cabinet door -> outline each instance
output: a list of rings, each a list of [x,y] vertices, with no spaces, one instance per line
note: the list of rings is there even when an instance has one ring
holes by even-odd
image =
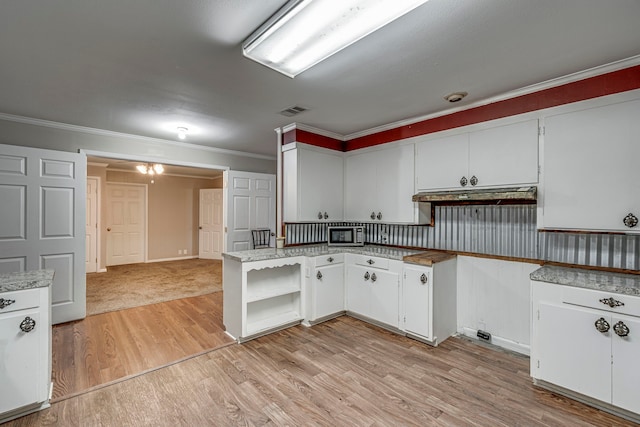
[[[372,283],[370,279],[370,272],[364,267],[349,265],[347,268],[347,297],[346,306],[347,310],[364,316],[371,317],[371,306],[370,302],[371,298],[371,287]]]
[[[327,213],[328,218],[321,218],[331,221],[341,220],[343,216],[343,164],[342,153],[334,154],[299,148],[299,196],[299,221],[319,221],[318,213]]]
[[[612,319],[611,327],[613,331],[614,325],[621,320],[629,329],[629,334],[625,337],[619,337],[612,331],[612,352],[613,356],[612,365],[612,382],[613,386],[612,397],[612,404],[636,413],[640,413],[640,369],[638,366],[638,358],[640,354],[640,319],[632,317],[615,315]]]
[[[370,280],[371,284],[371,300],[370,305],[371,313],[370,317],[373,319],[391,326],[398,328],[399,324],[399,274],[394,272],[372,269],[369,270],[371,276]]]
[[[412,197],[414,193],[414,144],[399,145],[392,148],[378,151],[376,155],[377,172],[376,176],[377,184],[377,194],[376,213],[380,211],[382,215],[381,222],[388,222],[409,223],[414,221],[414,213],[415,207]]]
[[[542,302],[539,305],[539,319],[534,319],[534,333],[537,337],[539,361],[539,378],[546,381],[606,402],[611,402],[611,338],[612,330],[602,333],[596,329],[595,322],[603,316],[599,311],[576,306],[547,304]],[[605,315],[604,319],[612,327],[610,318]]]
[[[468,146],[469,136],[466,132],[465,134],[456,135],[424,141],[417,144],[417,154],[415,164],[418,190],[455,189],[461,189],[460,179],[464,177],[468,178]]]
[[[624,217],[630,212],[640,219],[640,180],[637,176],[637,163],[640,156],[640,145],[637,140],[640,133],[640,100],[637,100],[553,116],[545,118],[544,155],[543,169],[544,179],[543,212],[542,225],[546,228],[640,232],[640,225],[630,229],[623,224]]]
[[[46,325],[41,324],[38,310],[24,310],[10,313],[0,316],[0,353],[2,366],[0,372],[0,414],[23,406],[46,401],[48,394],[47,384],[49,379],[47,372],[48,360],[39,360],[49,354],[46,348]],[[34,330],[28,332],[20,331],[20,324],[27,316],[36,321]]]
[[[424,268],[405,266],[404,268],[403,287],[404,327],[406,331],[422,336],[428,339],[432,339],[432,329],[431,321],[432,317],[431,302],[432,268]]]
[[[313,283],[313,320],[326,316],[337,313],[345,309],[344,292],[344,264],[336,264],[316,268],[312,283]]]
[[[345,220],[364,221],[371,221],[370,214],[377,210],[377,156],[376,152],[367,152],[346,157],[345,162]]]
[[[477,179],[477,186],[498,186],[528,184],[534,184],[538,182],[538,120],[532,120],[501,126],[469,133],[469,168],[468,177],[470,181],[474,175]]]

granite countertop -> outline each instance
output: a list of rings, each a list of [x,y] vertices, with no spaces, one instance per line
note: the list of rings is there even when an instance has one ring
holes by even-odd
[[[317,245],[308,245],[289,247],[281,249],[269,248],[223,253],[224,258],[242,262],[249,262],[300,256],[311,257],[324,255],[345,253],[358,254],[370,256],[375,256],[402,261],[405,256],[417,254],[425,251],[404,249],[385,246],[371,245],[366,245],[362,247],[330,247],[325,244],[319,244]]]
[[[54,270],[33,270],[35,271],[8,273],[0,274],[0,293],[3,292],[16,291],[51,286],[54,275]]]
[[[606,272],[594,270],[553,266],[543,266],[530,274],[531,280],[595,290],[634,296],[640,296],[640,275]]]

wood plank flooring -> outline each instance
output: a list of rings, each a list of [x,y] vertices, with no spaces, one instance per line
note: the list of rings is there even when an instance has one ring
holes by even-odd
[[[349,317],[344,316],[309,328],[297,326],[240,345],[234,344],[135,378],[55,403],[48,409],[9,423],[7,427],[48,425],[75,426],[215,426],[241,425],[346,426],[630,426],[634,424],[533,386],[529,374],[529,358],[479,345],[462,338],[451,338],[436,348],[391,333]]]
[[[80,321],[54,326],[52,336],[52,367],[54,384],[53,397],[54,401],[89,389],[150,370],[233,342],[224,332],[222,321],[222,292],[90,316]]]

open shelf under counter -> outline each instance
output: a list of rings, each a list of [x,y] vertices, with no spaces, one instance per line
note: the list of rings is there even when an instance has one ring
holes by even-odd
[[[247,271],[247,285],[246,302],[250,303],[301,291],[301,273],[300,264],[293,264],[291,265],[284,265],[261,269],[258,270],[254,269]]]

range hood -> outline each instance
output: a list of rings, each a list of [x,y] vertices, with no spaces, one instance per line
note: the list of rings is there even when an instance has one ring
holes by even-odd
[[[435,192],[423,192],[415,194],[411,199],[415,202],[423,202],[438,205],[484,204],[535,204],[537,197],[537,188],[534,186],[526,186],[522,187],[497,188],[477,189],[470,189]]]

